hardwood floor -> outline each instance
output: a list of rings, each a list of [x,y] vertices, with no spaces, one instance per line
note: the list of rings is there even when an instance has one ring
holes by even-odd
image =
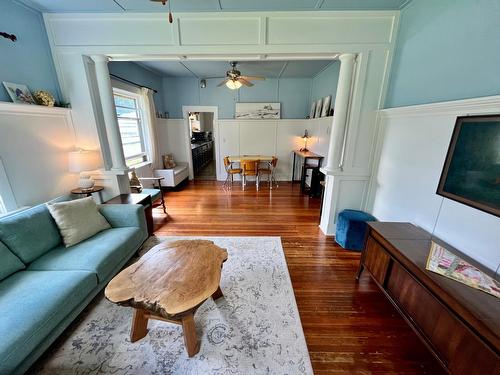
[[[347,251],[337,246],[331,237],[324,236],[318,227],[320,201],[300,194],[299,184],[281,183],[278,189],[270,191],[265,186],[259,191],[250,183],[244,192],[236,182],[231,192],[224,191],[221,184],[213,181],[202,181],[188,184],[183,190],[166,193],[167,210],[170,216],[167,220],[158,208],[154,210],[156,234],[161,235],[238,236],[281,236],[291,278],[315,374],[445,374],[440,367],[417,337],[365,272],[358,283],[355,278],[360,253]]]

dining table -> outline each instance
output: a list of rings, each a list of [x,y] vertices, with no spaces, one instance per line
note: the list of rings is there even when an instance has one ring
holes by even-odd
[[[265,155],[248,155],[244,154],[246,155],[238,155],[228,156],[231,163],[238,163],[242,161],[251,160],[258,160],[264,162],[269,162],[273,160],[273,156]]]

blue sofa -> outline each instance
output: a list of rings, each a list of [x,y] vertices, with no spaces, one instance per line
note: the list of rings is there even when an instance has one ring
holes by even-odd
[[[112,227],[72,247],[65,248],[56,225],[45,205],[43,204],[0,219],[0,374],[23,374],[49,346],[79,314],[96,295],[125,264],[139,248],[148,236],[143,206],[138,205],[101,205],[100,210]]]

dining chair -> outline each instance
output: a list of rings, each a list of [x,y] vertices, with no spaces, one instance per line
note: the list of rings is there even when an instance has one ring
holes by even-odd
[[[247,176],[255,176],[256,186],[257,191],[259,188],[258,170],[258,166],[260,162],[259,160],[243,160],[239,163],[242,169],[243,183],[242,185],[243,189],[246,185],[246,182]]]
[[[269,187],[270,191],[273,187],[273,183],[278,188],[278,184],[274,176],[274,172],[278,161],[277,157],[273,156],[271,161],[266,162],[266,166],[264,167],[259,167],[258,170],[258,179],[260,183],[261,175],[267,175],[267,180],[269,184]]]
[[[238,174],[242,175],[242,168],[233,168],[232,164],[230,161],[228,156],[225,156],[223,160],[224,160],[224,165],[227,175],[226,182],[225,180],[224,187],[232,187],[232,186],[234,179],[234,175]]]

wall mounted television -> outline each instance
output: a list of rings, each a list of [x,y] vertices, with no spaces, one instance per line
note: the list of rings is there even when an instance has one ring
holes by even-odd
[[[457,117],[450,144],[437,190],[437,194],[500,217],[500,114],[496,115],[489,115]]]

